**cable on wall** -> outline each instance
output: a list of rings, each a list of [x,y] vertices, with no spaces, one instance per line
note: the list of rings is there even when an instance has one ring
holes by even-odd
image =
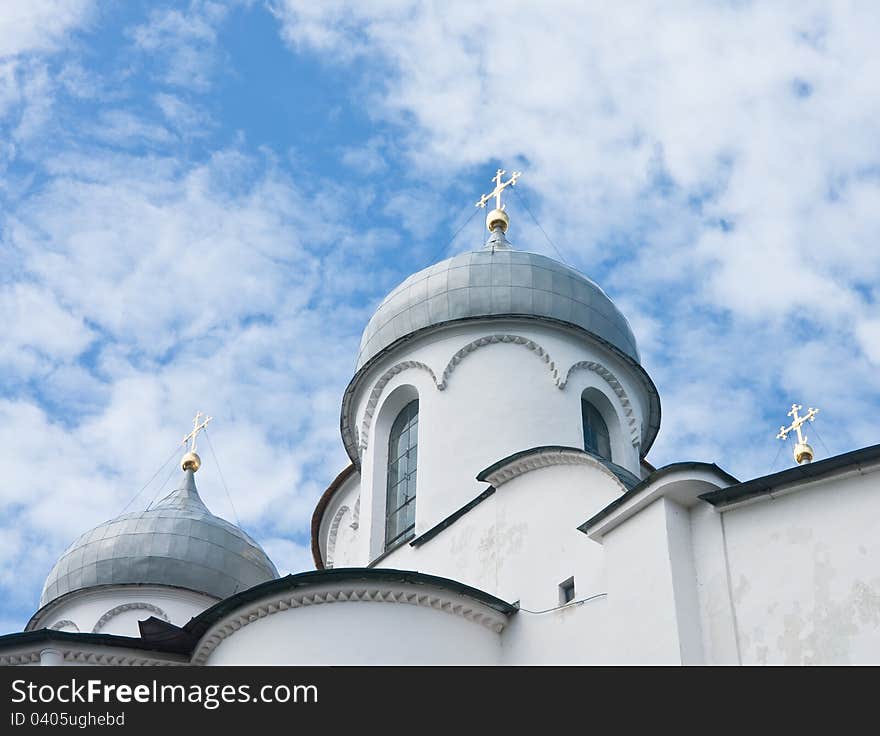
[[[543,614],[569,607],[578,606],[598,598],[608,596],[607,592],[603,592],[584,598],[567,602],[555,607],[538,611],[534,611],[517,606],[518,610],[527,613],[537,615]]]

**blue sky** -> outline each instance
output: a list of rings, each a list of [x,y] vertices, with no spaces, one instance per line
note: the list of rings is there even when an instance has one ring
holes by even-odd
[[[80,533],[119,512],[174,448],[197,408],[216,416],[210,433],[239,518],[284,571],[309,567],[307,522],[318,494],[346,462],[338,434],[340,396],[353,371],[360,332],[381,297],[409,273],[483,242],[482,217],[466,220],[497,166],[524,170],[518,189],[566,261],[601,283],[629,318],[663,403],[663,427],[649,458],[655,465],[686,459],[713,461],[745,479],[792,462],[773,438],[792,400],[822,408],[813,442],[819,457],[878,442],[872,415],[880,408],[877,232],[880,225],[880,55],[872,32],[880,19],[873,3],[638,3],[638,9],[577,2],[507,2],[500,14],[470,2],[388,2],[11,0],[0,8],[0,310],[6,328],[0,349],[0,631],[20,629],[35,608],[43,578],[61,551]],[[508,201],[515,246],[557,257],[515,196]],[[205,452],[199,488],[216,514],[234,516],[213,461]],[[143,506],[163,489],[164,472],[133,504]]]

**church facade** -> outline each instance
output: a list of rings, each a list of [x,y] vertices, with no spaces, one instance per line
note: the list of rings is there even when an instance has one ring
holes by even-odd
[[[409,277],[383,300],[365,328],[353,377],[342,398],[341,434],[350,461],[319,499],[310,527],[315,570],[282,577],[254,539],[208,511],[196,490],[197,454],[186,454],[179,488],[151,509],[113,519],[84,534],[65,552],[47,578],[39,608],[23,631],[0,637],[1,664],[648,664],[867,663],[880,661],[880,539],[875,532],[880,509],[880,445],[810,463],[802,447],[799,466],[742,482],[710,462],[684,461],[656,469],[645,460],[660,427],[660,400],[626,319],[596,283],[553,259],[513,248],[507,239],[508,216],[498,205],[487,217],[489,237],[483,248],[445,260]],[[496,203],[504,186],[498,173]]]

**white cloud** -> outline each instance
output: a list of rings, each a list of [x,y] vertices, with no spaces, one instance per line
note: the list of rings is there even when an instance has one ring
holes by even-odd
[[[27,364],[32,364],[34,355],[46,360],[63,362],[77,356],[87,347],[93,336],[82,320],[60,306],[56,298],[44,288],[31,283],[19,282],[0,288],[0,321],[4,326],[4,338],[0,352],[0,363],[6,370],[20,368]]]
[[[204,91],[208,89],[218,60],[216,43],[218,26],[226,16],[232,3],[227,3],[193,0],[186,10],[175,8],[160,8],[153,11],[148,21],[131,29],[130,34],[138,48],[151,55],[153,59],[162,61],[163,70],[162,79],[172,86]]]
[[[5,0],[0,15],[0,59],[25,53],[53,51],[59,47],[70,32],[87,24],[91,20],[94,13],[94,0]]]
[[[9,162],[15,160],[23,150],[31,154],[34,140],[43,130],[52,113],[55,101],[55,85],[44,59],[69,45],[73,32],[89,27],[95,15],[93,0],[8,0],[0,10],[0,131],[5,142],[0,145],[0,173],[4,173]],[[0,194],[9,186],[9,182],[0,182]]]
[[[206,129],[211,127],[213,123],[207,114],[195,105],[189,103],[178,96],[166,93],[160,93],[155,96],[155,102],[170,125],[182,133],[189,135],[202,135]]]
[[[635,324],[651,329],[642,349],[664,401],[664,427],[652,458],[659,462],[695,456],[728,464],[744,474],[763,472],[764,425],[791,400],[840,402],[822,417],[845,449],[872,441],[854,433],[845,416],[850,407],[836,387],[848,386],[876,401],[880,382],[865,366],[873,354],[873,326],[862,326],[856,340],[854,315],[870,311],[880,264],[874,244],[880,210],[880,99],[869,88],[880,70],[880,56],[873,31],[880,21],[880,8],[873,5],[810,3],[641,3],[638,9],[576,2],[506,3],[503,13],[491,13],[470,2],[435,3],[400,0],[375,3],[279,1],[272,4],[286,40],[299,51],[313,50],[331,63],[355,64],[358,72],[374,82],[371,114],[401,126],[400,144],[415,169],[437,176],[493,168],[494,160],[526,170],[522,181],[544,226],[573,264],[601,281],[626,307]],[[524,248],[547,250],[514,197],[508,206],[514,218],[510,239]],[[823,371],[797,365],[794,356],[812,360],[821,351]],[[716,405],[732,410],[721,427],[711,419]],[[730,441],[700,441],[709,431]]]
[[[362,145],[354,147],[347,147],[343,150],[341,161],[345,166],[354,170],[357,175],[376,175],[388,168],[383,151],[387,143],[379,137],[374,137]]]
[[[272,538],[266,540],[263,544],[264,549],[276,565],[280,575],[295,573],[315,568],[310,547],[284,538]]]
[[[860,347],[874,365],[880,365],[880,319],[875,318],[861,321],[856,325],[856,335],[859,341]]]
[[[364,208],[354,195],[312,177],[306,194],[271,159],[232,149],[218,150],[200,164],[157,153],[134,155],[95,147],[56,154],[45,160],[45,183],[25,195],[0,218],[0,251],[13,282],[0,289],[0,315],[9,327],[0,359],[13,399],[0,399],[0,464],[4,469],[0,506],[3,523],[21,530],[23,541],[0,559],[0,591],[26,566],[32,586],[40,582],[61,550],[83,531],[119,513],[172,450],[197,408],[214,415],[210,438],[217,460],[204,439],[199,446],[204,463],[197,480],[206,503],[218,515],[241,522],[257,539],[272,538],[288,557],[277,564],[294,571],[304,558],[284,537],[306,530],[323,479],[332,477],[346,463],[338,434],[338,401],[353,366],[358,330],[367,316],[337,301],[338,285],[350,281],[353,295],[367,287],[348,272],[363,254],[341,259],[336,244],[362,240],[339,215]],[[128,509],[136,509],[170,489],[177,477],[178,448],[166,469]],[[33,604],[34,587],[21,594],[23,611]],[[368,253],[372,235],[362,236]]]

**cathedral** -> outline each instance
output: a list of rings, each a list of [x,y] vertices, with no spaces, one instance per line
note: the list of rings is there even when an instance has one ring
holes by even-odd
[[[485,244],[414,273],[386,296],[365,326],[352,378],[341,399],[340,432],[349,461],[318,499],[310,527],[315,569],[282,577],[256,540],[208,510],[197,491],[199,416],[189,437],[176,489],[152,507],[109,520],[77,538],[48,573],[39,604],[24,631],[0,636],[0,665],[455,664],[759,664],[870,663],[880,661],[880,546],[874,519],[880,512],[880,445],[814,461],[803,427],[817,412],[794,405],[780,439],[796,433],[795,465],[770,475],[741,481],[710,461],[686,460],[655,469],[646,458],[661,425],[661,404],[656,386],[641,364],[637,341],[625,317],[598,284],[571,268],[508,240],[509,218],[501,202],[503,190],[517,182],[499,171],[479,207],[493,201]]]

